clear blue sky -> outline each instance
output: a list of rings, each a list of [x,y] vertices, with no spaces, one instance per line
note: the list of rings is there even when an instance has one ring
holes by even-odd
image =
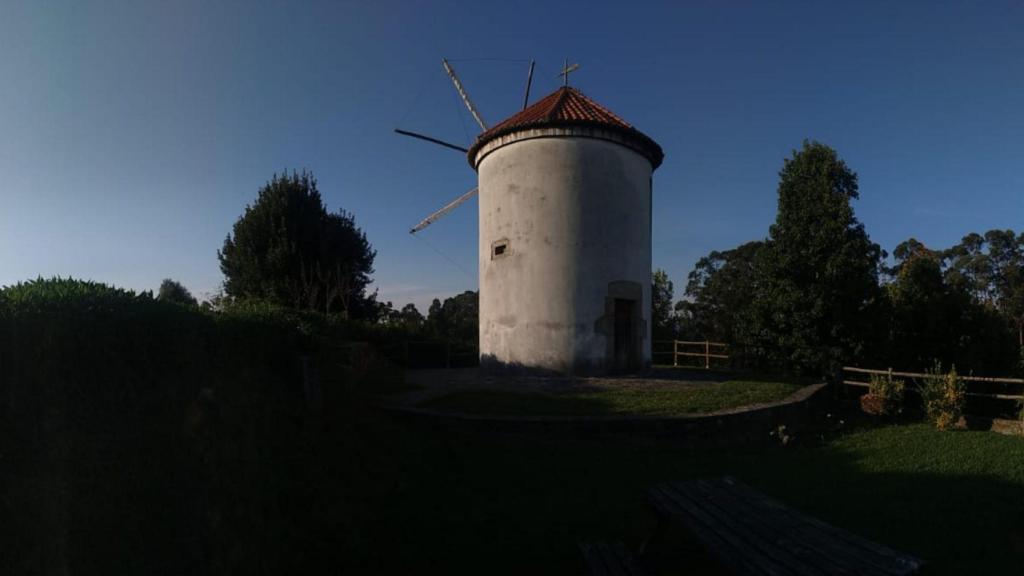
[[[392,134],[398,126],[467,144],[475,133],[439,63],[449,57],[487,120],[494,123],[519,109],[529,58],[539,61],[533,95],[538,98],[557,87],[555,75],[565,56],[582,64],[572,83],[660,142],[667,159],[655,175],[654,265],[668,270],[679,296],[692,264],[703,254],[765,236],[775,214],[777,174],[784,157],[806,137],[829,143],[859,173],[862,199],[854,205],[872,238],[888,250],[909,236],[943,248],[971,231],[1024,227],[1024,12],[1020,2],[676,2],[672,3],[446,2],[3,2],[0,10],[0,286],[40,275],[72,275],[136,289],[155,289],[163,277],[178,279],[200,296],[210,296],[222,282],[215,254],[243,208],[276,170],[313,170],[329,208],[351,210],[378,252],[374,277],[383,299],[417,304],[476,287],[476,201],[472,201],[424,232],[422,241],[406,232],[420,218],[474,185],[476,177],[460,154]]]

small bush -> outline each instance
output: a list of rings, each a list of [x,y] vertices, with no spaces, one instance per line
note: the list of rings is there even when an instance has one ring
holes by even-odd
[[[937,361],[933,368],[926,371],[928,375],[918,386],[918,390],[923,400],[927,419],[939,429],[949,429],[956,425],[961,418],[965,401],[965,386],[963,381],[958,375],[954,365],[947,374],[943,372],[941,364]]]
[[[164,279],[159,288],[157,295],[157,300],[172,302],[188,306],[198,306],[199,304],[196,299],[186,287],[179,282],[171,279]]]
[[[868,393],[862,398],[861,403],[864,411],[870,414],[885,416],[896,416],[902,412],[904,398],[905,384],[903,380],[895,379],[888,375],[872,375]]]

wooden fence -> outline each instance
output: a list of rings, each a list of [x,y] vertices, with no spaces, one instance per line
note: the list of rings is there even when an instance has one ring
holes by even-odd
[[[872,375],[882,375],[892,377],[918,379],[927,378],[929,374],[895,371],[890,368],[883,370],[844,366],[842,370],[846,373]],[[965,382],[976,382],[994,384],[1001,384],[1024,385],[1024,379],[1018,378],[1010,378],[963,376],[957,376]],[[981,397],[1002,400],[1024,400],[1024,394],[1007,394],[972,392],[964,392],[969,396]],[[857,380],[848,380],[844,374],[843,384],[854,386],[869,387],[871,383]]]
[[[665,340],[657,343],[672,344],[672,366],[677,367],[702,367],[692,365],[680,364],[680,358],[694,358],[703,359],[703,369],[710,369],[712,359],[725,360],[729,359],[727,352],[728,345],[724,343],[705,341],[697,341]],[[670,352],[655,352],[659,354],[667,354]]]

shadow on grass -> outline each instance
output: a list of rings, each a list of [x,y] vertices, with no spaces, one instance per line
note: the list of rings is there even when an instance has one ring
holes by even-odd
[[[667,416],[707,413],[728,409],[781,401],[800,390],[797,385],[774,382],[756,382],[732,380],[718,383],[703,382],[689,386],[634,388],[626,387],[580,388],[557,392],[524,390],[468,389],[458,390],[426,400],[419,406],[443,412],[496,416],[538,417]]]
[[[513,434],[475,435],[439,431],[428,424],[394,420],[363,410],[351,421],[270,457],[226,451],[213,462],[217,483],[202,479],[211,468],[181,466],[174,456],[138,450],[117,452],[113,461],[94,454],[52,465],[36,462],[28,478],[5,472],[4,512],[17,514],[4,530],[8,574],[59,574],[39,559],[56,535],[34,527],[33,513],[55,514],[66,539],[71,572],[78,574],[234,574],[583,573],[576,542],[617,538],[636,546],[656,522],[644,499],[645,488],[662,481],[731,474],[783,502],[881,543],[922,557],[930,564],[924,574],[1000,573],[1018,569],[1024,558],[1020,519],[1024,514],[1024,441],[988,433],[968,432],[941,433],[917,424],[859,430],[801,448],[755,452],[685,451],[668,441],[605,437],[557,437]],[[701,573],[702,565],[681,533],[660,557],[662,573]],[[38,485],[67,489],[64,509],[55,508],[43,498]]]
[[[376,486],[362,530],[368,545],[344,560],[366,569],[384,560],[395,572],[433,569],[454,571],[580,573],[575,543],[581,540],[621,539],[636,546],[655,524],[643,497],[647,486],[667,480],[733,474],[787,504],[874,540],[921,557],[930,562],[925,574],[994,573],[1015,568],[1024,559],[1019,520],[1024,511],[1024,470],[1024,445],[1019,440],[981,433],[939,433],[921,426],[901,426],[860,431],[817,447],[756,453],[681,452],[668,443],[602,439],[563,440],[512,435],[486,439],[460,435],[436,435],[420,429],[413,444],[401,450],[402,458],[377,460],[380,472],[393,481]]]

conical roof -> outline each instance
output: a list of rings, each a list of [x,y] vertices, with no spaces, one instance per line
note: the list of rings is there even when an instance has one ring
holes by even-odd
[[[653,168],[657,168],[663,160],[663,152],[658,144],[608,109],[583,94],[577,88],[565,86],[548,95],[532,105],[483,132],[478,136],[468,152],[469,161],[475,170],[478,161],[477,154],[486,143],[506,135],[516,132],[541,128],[576,127],[585,127],[596,128],[611,132],[626,139],[623,143],[629,143],[651,161]]]

